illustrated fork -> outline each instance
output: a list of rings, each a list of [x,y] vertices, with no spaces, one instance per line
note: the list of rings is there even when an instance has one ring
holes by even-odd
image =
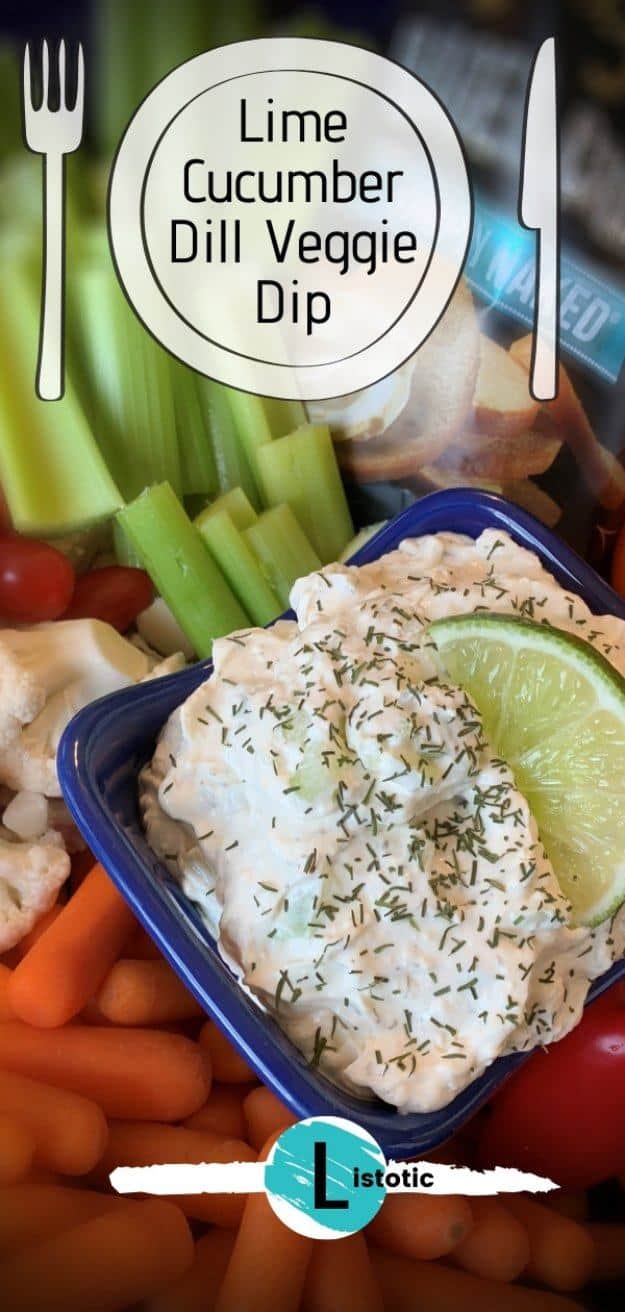
[[[42,98],[40,107],[36,109],[31,77],[30,48],[26,45],[23,70],[23,95],[25,140],[30,150],[44,157],[43,265],[43,290],[36,386],[38,396],[43,400],[55,400],[62,397],[64,390],[64,313],[65,215],[65,156],[76,151],[82,139],[84,99],[84,61],[82,45],[78,46],[77,80],[75,103],[70,109],[67,102],[65,41],[61,41],[58,50],[59,108],[51,109],[49,99],[49,83],[50,63],[48,44],[44,39],[42,46]]]

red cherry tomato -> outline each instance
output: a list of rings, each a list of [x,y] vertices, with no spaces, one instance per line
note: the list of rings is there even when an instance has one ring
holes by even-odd
[[[63,554],[48,544],[5,532],[0,538],[0,621],[23,624],[54,620],[66,610],[72,596],[75,580],[73,566]]]
[[[625,1170],[625,992],[618,984],[587,1008],[579,1024],[568,1036],[544,1050],[537,1051],[504,1086],[491,1105],[479,1143],[478,1158],[480,1166],[509,1165],[549,1177],[565,1188],[585,1189]]]
[[[13,535],[13,532],[9,510],[2,488],[0,488],[0,533],[3,535]]]
[[[153,598],[153,586],[147,573],[140,569],[114,565],[94,569],[77,579],[70,605],[63,616],[64,619],[88,618],[104,620],[120,632],[127,630],[139,613],[149,605]]]

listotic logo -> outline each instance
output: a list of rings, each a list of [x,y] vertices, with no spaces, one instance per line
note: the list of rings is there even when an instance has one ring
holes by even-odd
[[[360,1126],[343,1118],[319,1117],[302,1120],[282,1132],[275,1140],[265,1161],[119,1167],[110,1174],[111,1183],[116,1192],[167,1195],[214,1193],[266,1193],[269,1204],[283,1223],[296,1232],[315,1239],[332,1240],[361,1231],[375,1216],[389,1193],[422,1192],[441,1195],[459,1194],[483,1196],[522,1191],[542,1193],[557,1187],[551,1180],[507,1167],[481,1171],[424,1161],[387,1161],[379,1143]]]
[[[386,1192],[385,1182],[386,1162],[380,1147],[372,1136],[356,1125],[340,1118],[313,1118],[299,1123],[286,1130],[274,1144],[265,1168],[265,1186],[269,1203],[280,1219],[293,1230],[310,1237],[328,1239],[343,1237],[364,1228],[374,1217],[382,1205]]]

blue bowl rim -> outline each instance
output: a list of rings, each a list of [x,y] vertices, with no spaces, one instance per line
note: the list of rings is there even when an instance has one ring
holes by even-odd
[[[98,779],[97,760],[114,743],[119,757],[119,736],[132,717],[135,721],[147,707],[169,706],[159,723],[211,673],[211,661],[204,661],[177,673],[112,694],[88,705],[68,724],[58,749],[58,772],[64,798],[73,817],[97,859],[102,862],[138,918],[208,1015],[217,1023],[257,1074],[298,1117],[338,1114],[357,1121],[373,1134],[389,1158],[408,1158],[425,1153],[454,1135],[529,1054],[502,1056],[445,1107],[436,1112],[402,1114],[380,1102],[356,1099],[310,1068],[273,1019],[249,1001],[215,951],[207,931],[198,930],[198,917],[185,913],[185,899],[143,841],[119,824],[108,801],[114,775]],[[414,503],[389,522],[349,560],[356,565],[372,562],[396,547],[403,538],[444,531],[463,532],[475,537],[486,528],[501,528],[520,544],[535,552],[561,583],[582,597],[595,614],[609,613],[625,620],[625,601],[569,546],[527,512],[497,494],[460,488],[431,494]],[[589,1001],[625,975],[625,961],[618,962],[592,986]],[[165,901],[164,888],[174,900],[177,915]]]

